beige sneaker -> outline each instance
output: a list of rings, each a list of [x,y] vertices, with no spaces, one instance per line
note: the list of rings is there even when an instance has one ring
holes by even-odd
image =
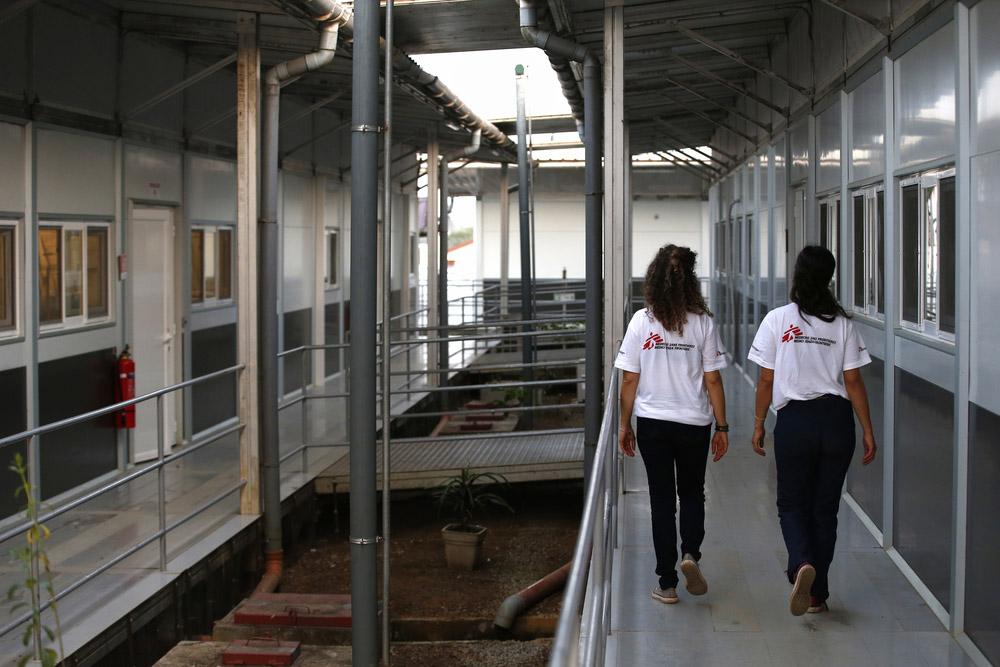
[[[691,594],[697,596],[703,595],[707,593],[708,589],[707,581],[703,575],[698,564],[690,554],[685,554],[680,565],[680,568],[686,580],[686,590]]]
[[[653,599],[665,604],[675,604],[680,601],[675,588],[662,589],[657,586],[652,589],[651,596]]]
[[[811,588],[816,576],[815,568],[810,563],[806,563],[800,566],[796,574],[794,585],[790,598],[789,607],[791,614],[795,616],[801,616],[806,613],[811,604]]]

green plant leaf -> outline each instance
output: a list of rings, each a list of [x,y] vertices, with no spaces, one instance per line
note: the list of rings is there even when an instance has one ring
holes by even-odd
[[[10,586],[7,591],[6,598],[8,601],[12,601],[19,597],[21,589],[20,588],[20,584],[15,583]]]
[[[17,667],[24,667],[27,663],[31,656],[29,655],[23,655],[17,662]]]
[[[30,642],[34,627],[34,621],[27,623],[21,637],[22,645],[27,647]]]

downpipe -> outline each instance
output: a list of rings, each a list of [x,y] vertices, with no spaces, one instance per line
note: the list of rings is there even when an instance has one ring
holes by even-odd
[[[262,170],[261,215],[258,225],[260,251],[259,258],[259,291],[258,295],[260,343],[260,408],[261,478],[264,512],[265,552],[265,572],[253,594],[274,592],[280,584],[283,568],[278,411],[278,330],[277,307],[278,273],[278,195],[280,92],[282,83],[325,66],[334,60],[340,24],[337,20],[326,20],[321,25],[320,40],[316,51],[272,67],[264,76],[262,131]]]
[[[572,560],[524,589],[506,598],[502,603],[496,615],[494,622],[495,626],[507,631],[511,630],[517,617],[525,611],[564,588],[572,566]]]

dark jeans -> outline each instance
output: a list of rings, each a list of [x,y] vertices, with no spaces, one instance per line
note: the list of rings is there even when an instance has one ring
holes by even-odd
[[[838,396],[825,396],[808,401],[792,401],[779,411],[774,434],[774,448],[777,471],[777,504],[780,524],[788,553],[788,575],[791,582],[803,563],[812,564],[817,571],[811,594],[825,601],[829,595],[828,573],[833,558],[837,536],[838,513],[843,486],[855,448],[855,428],[852,407],[849,401]]]
[[[689,554],[697,560],[701,557],[700,548],[704,538],[705,501],[704,486],[711,431],[709,425],[696,426],[655,419],[638,417],[636,439],[647,474],[649,486],[653,540],[660,588],[664,589],[678,586],[678,577],[675,568],[678,559],[675,517],[678,497],[680,501],[681,554]]]

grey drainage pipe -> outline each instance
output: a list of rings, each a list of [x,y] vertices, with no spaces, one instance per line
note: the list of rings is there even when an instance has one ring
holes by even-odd
[[[526,610],[562,589],[565,585],[572,565],[571,561],[537,581],[528,587],[506,598],[501,605],[494,620],[494,625],[505,630],[510,630],[518,616]]]
[[[585,479],[589,480],[600,430],[603,375],[601,355],[603,338],[602,327],[603,296],[602,275],[602,110],[601,65],[596,55],[585,46],[551,33],[538,29],[536,8],[533,0],[519,0],[521,33],[525,40],[548,54],[583,63],[584,73],[584,117],[585,177],[585,260],[586,271],[585,302],[585,367],[584,468]]]
[[[261,214],[258,225],[259,241],[259,268],[258,319],[260,342],[259,356],[260,376],[260,450],[262,469],[261,481],[263,493],[266,567],[255,593],[273,592],[279,584],[283,567],[281,511],[278,410],[278,330],[277,307],[278,271],[278,196],[280,90],[282,82],[320,68],[334,61],[340,23],[335,19],[322,23],[319,46],[316,51],[272,67],[264,76],[262,131],[262,165]]]

